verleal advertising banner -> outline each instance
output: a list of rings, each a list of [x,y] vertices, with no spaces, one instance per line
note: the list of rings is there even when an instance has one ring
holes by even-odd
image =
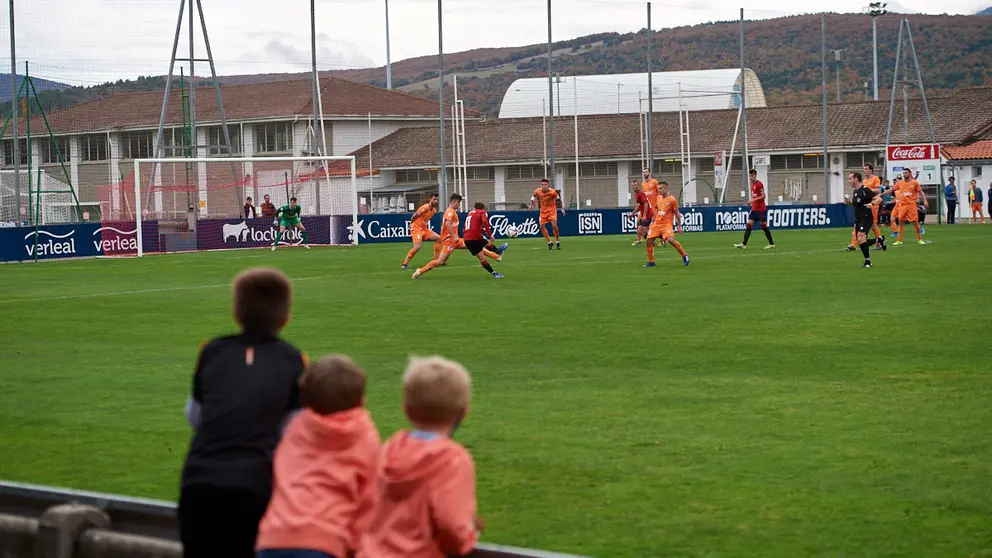
[[[98,249],[106,256],[129,256],[137,254],[137,227],[135,221],[103,221],[93,235],[93,242],[99,243]],[[157,221],[142,221],[142,248],[145,253],[159,252],[159,229]]]
[[[853,214],[848,206],[841,204],[823,205],[775,206],[769,208],[768,217],[770,226],[781,229],[844,227],[853,226]],[[571,211],[557,218],[561,236],[578,236],[632,234],[636,232],[636,218],[629,215],[629,209]],[[681,207],[684,232],[744,231],[749,213],[749,207]],[[350,234],[358,234],[359,244],[386,242],[408,242],[410,238],[409,225],[410,214],[384,214],[380,215],[360,215],[356,227],[348,227]],[[506,237],[511,226],[515,226],[520,237],[540,237],[539,213],[535,211],[494,211],[488,214],[492,228],[498,238]],[[439,232],[441,225],[440,213],[431,222],[431,229]]]
[[[254,219],[229,219],[201,220],[197,222],[197,250],[207,250],[262,247],[273,245],[280,227],[271,219],[263,218]],[[330,218],[326,216],[303,216],[301,220],[307,231],[310,244],[331,244],[330,225]],[[301,232],[295,229],[286,231],[279,243],[284,246],[302,245],[303,241]]]
[[[94,234],[100,225],[92,224],[77,224],[75,225],[52,225],[36,227],[22,227],[0,228],[0,261],[19,261],[39,259],[57,259],[81,257],[90,257],[102,255],[100,240],[94,241]]]

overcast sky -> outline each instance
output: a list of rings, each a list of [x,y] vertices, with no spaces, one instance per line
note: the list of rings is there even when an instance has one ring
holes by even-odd
[[[180,0],[15,0],[17,51],[20,71],[28,59],[35,75],[78,85],[92,85],[115,79],[166,74]],[[310,67],[309,1],[305,0],[202,0],[218,73],[222,75],[253,73],[307,71]],[[514,46],[546,42],[546,0],[444,0],[445,52],[487,47]],[[316,0],[319,68],[323,70],[377,66],[385,63],[384,0]],[[629,32],[645,27],[645,2],[638,0],[553,0],[553,30],[555,41],[605,31]],[[732,8],[717,0],[668,0],[653,3],[655,29],[737,18],[741,6],[747,19],[770,18],[820,10],[823,1],[740,0]],[[436,0],[390,0],[390,25],[393,61],[438,53]],[[913,12],[965,14],[977,12],[992,0],[947,0],[941,1],[899,0],[901,8]],[[834,11],[859,12],[864,4],[858,0],[838,0],[830,5]],[[2,50],[9,58],[9,14],[3,1]],[[178,55],[185,56],[188,50],[185,22]],[[205,57],[197,21],[197,57]],[[0,71],[7,72],[10,64],[0,61]]]

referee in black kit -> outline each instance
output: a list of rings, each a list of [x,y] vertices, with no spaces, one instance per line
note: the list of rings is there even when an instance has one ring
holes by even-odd
[[[862,174],[858,172],[851,172],[849,176],[849,184],[853,190],[851,197],[845,203],[852,205],[854,210],[855,228],[857,235],[857,239],[864,257],[863,268],[871,268],[872,264],[869,251],[869,244],[867,240],[867,233],[873,226],[872,206],[875,202],[876,196],[872,190],[864,186]],[[887,248],[884,242],[884,234],[872,241],[873,244],[878,243],[884,252]]]

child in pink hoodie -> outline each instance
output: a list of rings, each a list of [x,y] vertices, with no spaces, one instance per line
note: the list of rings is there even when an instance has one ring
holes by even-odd
[[[322,359],[307,368],[300,380],[300,399],[303,409],[288,425],[275,453],[273,495],[260,526],[256,545],[259,558],[347,558],[354,553],[376,503],[375,475],[380,448],[379,434],[364,406],[365,377],[361,369],[348,357],[334,356]]]
[[[399,431],[383,446],[381,463],[377,478],[379,501],[359,548],[358,558],[442,558],[446,555],[466,555],[473,551],[483,524],[476,516],[476,482],[473,459],[465,448],[450,438],[466,414],[470,399],[470,378],[461,364],[438,357],[422,359],[413,359],[404,375],[404,411],[415,429]]]

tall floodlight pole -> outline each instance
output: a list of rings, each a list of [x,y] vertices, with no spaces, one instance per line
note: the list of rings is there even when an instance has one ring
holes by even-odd
[[[548,72],[549,106],[549,117],[550,171],[550,177],[551,185],[557,189],[557,185],[555,161],[555,141],[554,98],[552,56],[553,52],[552,39],[552,0],[547,0],[547,7],[548,33],[548,58],[547,62]]]
[[[390,43],[389,20],[389,0],[385,0],[385,20],[386,42],[386,89],[391,91],[392,85],[391,59],[390,54]]]
[[[877,35],[877,17],[886,14],[885,8],[888,4],[880,2],[869,3],[870,14],[872,17],[873,53],[873,83],[874,91],[873,100],[878,101],[879,90],[878,71],[878,58]]]
[[[651,19],[651,2],[647,2],[647,63],[648,85],[648,107],[646,127],[647,131],[647,168],[653,172],[653,155],[654,151],[653,146],[653,96],[652,49],[652,37],[653,33]]]
[[[15,202],[15,221],[20,225],[21,218],[20,213],[21,204],[20,185],[19,115],[19,106],[16,61],[16,43],[14,29],[15,20],[14,11],[14,0],[9,0],[10,34],[11,86],[12,92],[11,97],[13,153]]]
[[[318,129],[318,97],[319,77],[317,67],[315,3],[315,0],[310,0],[311,32],[312,79],[313,83],[312,99],[313,111],[312,150],[314,154],[319,154]]]
[[[823,152],[824,159],[823,163],[824,167],[823,173],[825,184],[825,196],[824,203],[829,203],[829,168],[828,147],[827,108],[828,99],[827,84],[826,48],[825,31],[825,14],[821,14],[821,78],[822,100],[822,130]]]
[[[440,174],[438,179],[439,189],[439,196],[441,200],[447,201],[446,182],[445,134],[444,93],[444,72],[443,39],[442,0],[438,0],[438,41],[439,45],[438,64],[439,88],[439,107],[440,119],[439,123],[440,141]]]
[[[740,51],[741,73],[740,77],[741,81],[741,113],[742,135],[742,178],[745,192],[749,191],[749,174],[750,166],[748,154],[746,110],[746,89],[745,68],[744,45],[744,11],[742,7],[740,10]]]
[[[836,98],[837,102],[841,102],[841,74],[842,53],[847,49],[832,49],[832,53],[834,54],[835,62],[836,88]]]

